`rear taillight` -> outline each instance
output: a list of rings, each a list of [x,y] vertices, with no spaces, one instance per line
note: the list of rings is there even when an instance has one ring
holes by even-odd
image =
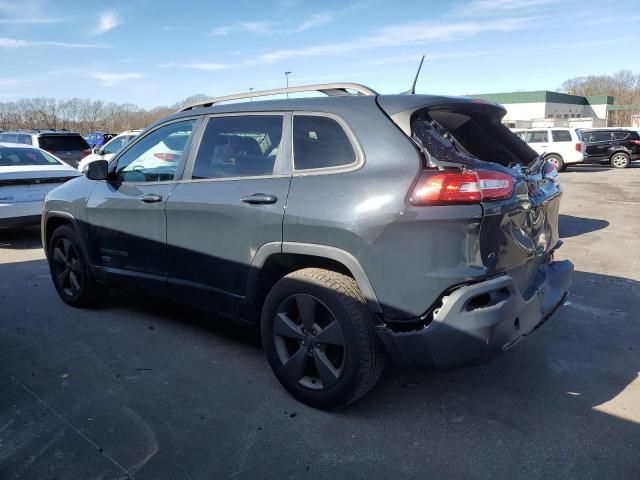
[[[471,171],[424,171],[415,187],[410,200],[413,205],[451,204],[462,203],[477,203],[483,200],[493,200],[509,198],[513,192],[514,182],[513,178],[509,175],[501,172],[482,170],[477,172]]]
[[[87,156],[91,154],[91,149],[83,149],[85,150],[81,150],[83,151],[81,152],[83,156]]]
[[[640,146],[640,140],[633,139],[629,141],[631,142],[630,143],[634,144],[635,145]]]
[[[174,154],[170,153],[155,153],[154,156],[155,157],[161,160],[166,161],[174,161],[176,160],[178,156]]]
[[[582,150],[582,144],[580,143],[576,143],[575,145],[575,149],[577,152],[581,152]]]

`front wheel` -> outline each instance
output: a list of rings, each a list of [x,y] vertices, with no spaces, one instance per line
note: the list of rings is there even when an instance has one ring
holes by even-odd
[[[263,308],[261,322],[261,335],[267,358],[276,376],[289,393],[298,400],[315,408],[328,409],[343,407],[363,396],[378,382],[384,366],[384,353],[381,344],[374,331],[373,324],[361,292],[353,279],[337,272],[314,268],[296,271],[284,277],[276,283],[268,295]]]
[[[610,160],[611,164],[614,168],[627,168],[630,163],[630,158],[628,154],[621,152],[613,154]]]
[[[99,298],[99,287],[92,274],[82,250],[79,239],[74,229],[68,225],[58,227],[53,233],[48,246],[48,259],[52,280],[59,295],[64,302],[75,307],[89,307],[95,305]]]

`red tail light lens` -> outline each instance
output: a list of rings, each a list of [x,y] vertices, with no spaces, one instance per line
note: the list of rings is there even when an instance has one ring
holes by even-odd
[[[629,141],[632,143],[632,144],[640,146],[640,140],[633,139]]]
[[[170,153],[155,153],[154,156],[159,159],[165,161],[172,162],[170,161],[175,161],[178,157],[177,155]]]
[[[580,143],[576,143],[575,145],[575,149],[577,152],[581,152],[582,150],[582,144]]]
[[[81,152],[83,156],[86,156],[91,154],[92,150],[90,149],[83,149],[85,150],[81,150],[83,151]]]
[[[513,191],[514,181],[510,175],[499,172],[483,170],[478,172],[468,171],[424,171],[414,189],[410,200],[413,205],[435,205],[465,203],[478,203],[483,200],[496,200],[510,197]]]

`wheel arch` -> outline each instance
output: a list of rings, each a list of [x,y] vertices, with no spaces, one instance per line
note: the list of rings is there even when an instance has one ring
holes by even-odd
[[[52,234],[59,227],[63,225],[71,225],[79,236],[81,233],[76,219],[70,213],[61,211],[49,211],[44,215],[41,228],[41,232],[43,248],[45,252],[45,255],[48,255],[48,244]]]
[[[295,270],[312,267],[323,268],[345,274],[354,278],[366,300],[369,310],[376,313],[382,312],[375,292],[364,270],[356,258],[348,252],[335,247],[323,245],[292,242],[274,242],[263,245],[256,253],[252,261],[247,281],[247,300],[259,311],[269,290],[279,279]]]

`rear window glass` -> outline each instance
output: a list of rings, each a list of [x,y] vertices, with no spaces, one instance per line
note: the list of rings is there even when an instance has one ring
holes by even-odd
[[[48,136],[44,135],[39,137],[39,147],[48,151],[73,151],[89,149],[89,146],[85,140],[79,135],[52,135]]]
[[[449,110],[423,110],[414,114],[411,123],[413,135],[419,139],[425,148],[435,160],[473,164],[474,158],[463,158],[469,155],[481,160],[507,166],[519,163],[528,164],[539,155],[501,123],[501,111],[492,107],[476,105],[462,107],[453,107]],[[520,136],[529,132],[518,132]]]
[[[356,154],[347,135],[338,122],[331,118],[322,116],[294,115],[293,130],[294,164],[296,170],[304,170],[334,167],[352,164],[356,161]]]
[[[569,131],[567,130],[552,130],[552,136],[553,142],[571,142],[571,135]]]
[[[36,149],[24,148],[0,148],[0,166],[27,166],[50,165],[59,165],[59,163],[56,159],[49,155]]]

